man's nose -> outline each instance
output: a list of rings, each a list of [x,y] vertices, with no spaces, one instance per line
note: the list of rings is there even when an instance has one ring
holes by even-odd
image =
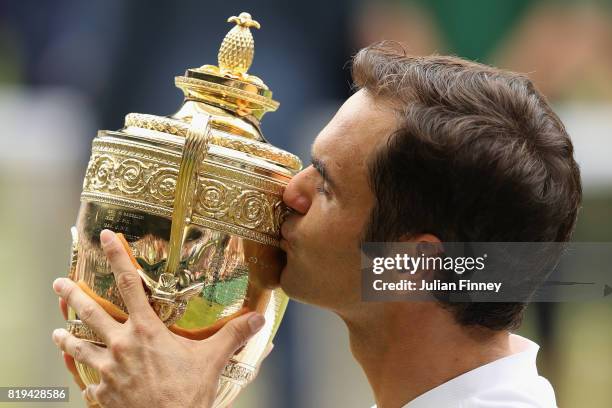
[[[310,187],[313,178],[308,175],[308,167],[293,177],[285,189],[283,196],[283,200],[285,204],[296,212],[302,215],[306,214],[310,207],[312,200],[312,187]]]

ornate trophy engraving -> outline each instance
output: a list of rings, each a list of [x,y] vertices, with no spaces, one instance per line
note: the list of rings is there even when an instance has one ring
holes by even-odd
[[[296,156],[267,144],[258,125],[264,113],[278,109],[278,102],[271,99],[272,93],[260,78],[247,73],[254,57],[254,42],[249,28],[260,27],[247,12],[227,20],[235,25],[223,39],[218,56],[218,66],[207,65],[187,70],[184,76],[175,77],[175,82],[185,95],[183,104],[176,114],[166,117],[133,113],[126,115],[124,128],[117,131],[100,130],[92,145],[92,154],[86,172],[76,226],[71,231],[73,240],[69,276],[118,320],[127,320],[127,312],[99,242],[99,233],[106,228],[123,233],[136,260],[150,303],[161,319],[174,333],[193,339],[203,339],[213,334],[232,318],[252,310],[262,312],[267,319],[264,328],[233,356],[223,373],[214,407],[226,407],[253,377],[267,344],[271,341],[281,321],[288,299],[278,286],[279,274],[284,264],[284,253],[279,249],[280,225],[286,210],[282,202],[282,191],[292,176],[301,169],[301,162]],[[75,336],[103,345],[96,334],[70,309],[68,328]],[[78,371],[86,384],[99,382],[98,372],[77,362]]]

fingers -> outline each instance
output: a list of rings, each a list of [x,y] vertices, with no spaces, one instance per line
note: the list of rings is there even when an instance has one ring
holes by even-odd
[[[101,306],[82,291],[72,280],[65,278],[59,278],[54,281],[53,286],[54,291],[69,305],[75,310],[81,320],[88,325],[106,342],[111,332],[120,326],[119,324],[104,311]]]
[[[91,343],[77,338],[64,329],[55,329],[52,335],[53,340],[60,349],[71,356],[77,361],[86,364],[95,369],[99,369],[100,362],[104,357],[104,353],[106,350]]]
[[[259,313],[252,312],[241,316],[231,320],[218,332],[210,338],[210,342],[216,343],[221,356],[229,358],[233,355],[235,351],[241,347],[255,334],[263,327],[265,320],[263,316]]]
[[[75,363],[74,358],[68,354],[62,351],[62,355],[64,359],[65,364],[70,373],[72,374],[75,382],[79,387],[82,391],[85,387],[85,385],[80,376],[80,375],[77,370]]]
[[[65,300],[64,299],[60,297],[59,300],[59,307],[62,314],[64,318],[64,320],[68,320],[67,304]]]
[[[141,278],[138,274],[123,244],[116,234],[109,230],[103,230],[100,235],[102,247],[110,263],[115,279],[123,300],[129,312],[131,318],[151,317],[156,316],[149,304],[143,287]]]

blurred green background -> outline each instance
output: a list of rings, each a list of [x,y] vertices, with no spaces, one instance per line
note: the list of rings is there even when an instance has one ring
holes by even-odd
[[[579,241],[612,241],[612,1],[463,0],[395,1],[236,1],[232,2],[99,0],[95,1],[0,1],[0,278],[0,386],[72,386],[71,403],[52,406],[80,407],[84,405],[49,335],[63,324],[51,286],[54,277],[67,274],[70,227],[76,219],[80,189],[92,139],[98,128],[121,128],[124,115],[130,112],[169,114],[178,107],[182,96],[173,86],[173,78],[189,67],[216,62],[217,47],[228,28],[226,17],[248,10],[263,26],[255,34],[256,54],[252,72],[264,79],[282,105],[279,111],[264,118],[263,131],[272,143],[298,153],[307,162],[310,143],[350,92],[350,76],[345,64],[358,48],[385,38],[402,41],[413,54],[450,53],[528,74],[556,108],[573,139],[584,182],[585,199],[575,237]],[[374,402],[365,378],[349,353],[347,333],[341,321],[325,311],[291,302],[276,340],[276,346],[256,381],[238,399],[234,407],[369,407]],[[553,383],[560,407],[612,407],[612,299],[604,298],[590,302],[532,304],[520,333],[540,343],[539,370]]]

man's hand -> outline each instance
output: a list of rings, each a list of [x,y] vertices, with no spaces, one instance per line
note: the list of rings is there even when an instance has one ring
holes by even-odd
[[[129,313],[129,319],[123,324],[116,321],[104,311],[102,307],[88,296],[70,279],[62,278],[55,280],[53,287],[57,294],[76,311],[82,321],[89,325],[103,340],[108,347],[103,348],[73,336],[63,329],[56,329],[53,333],[53,341],[64,351],[67,365],[71,368],[69,356],[99,371],[101,378],[101,384],[85,387],[84,397],[92,407],[94,401],[103,407],[210,407],[215,397],[221,372],[231,356],[253,335],[263,326],[264,317],[257,313],[249,313],[231,320],[218,332],[206,340],[194,341],[175,335],[165,327],[148,303],[140,278],[121,243],[111,231],[103,230],[100,237],[103,249],[110,263],[116,282]]]
[[[83,399],[84,399],[87,405],[87,408],[100,408],[100,405],[96,402],[92,400],[89,400],[85,389],[86,387],[79,375],[74,359],[72,356],[62,351],[62,355],[65,364],[67,368],[72,375],[75,382],[81,390]],[[68,318],[67,305],[65,300],[60,297],[59,300],[59,306],[62,314],[65,320],[69,319]]]

